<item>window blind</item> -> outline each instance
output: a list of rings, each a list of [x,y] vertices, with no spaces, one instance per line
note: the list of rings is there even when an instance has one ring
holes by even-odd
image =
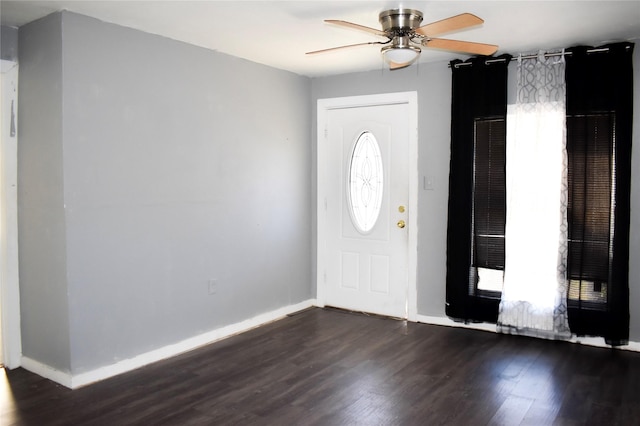
[[[505,184],[506,180],[505,163],[505,155],[506,125],[504,117],[493,119],[479,119],[475,121],[474,156],[473,227],[473,265],[477,268],[504,270],[504,264],[506,201]]]
[[[569,230],[569,245],[568,276],[570,280],[569,297],[595,303],[591,308],[598,308],[597,304],[606,303],[606,285],[609,280],[610,260],[613,256],[612,231],[615,227],[612,202],[615,198],[615,115],[611,113],[602,113],[567,117],[567,148],[569,161],[568,174],[569,198],[568,202]]]

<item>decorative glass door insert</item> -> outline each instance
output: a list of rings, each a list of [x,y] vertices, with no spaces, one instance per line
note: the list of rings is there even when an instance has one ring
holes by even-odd
[[[349,166],[348,178],[349,210],[354,225],[359,232],[366,234],[373,229],[379,216],[383,197],[383,165],[379,145],[373,133],[366,131],[360,134],[355,143]]]

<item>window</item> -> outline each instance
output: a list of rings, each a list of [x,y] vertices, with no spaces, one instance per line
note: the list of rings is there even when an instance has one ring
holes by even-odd
[[[473,179],[474,177],[473,206],[473,220],[472,229],[473,237],[472,252],[473,266],[477,269],[478,277],[476,288],[482,292],[501,292],[504,264],[506,203],[505,184],[506,180],[505,171],[505,150],[506,129],[504,117],[492,119],[479,119],[475,121]]]
[[[356,228],[362,233],[367,233],[372,230],[376,223],[381,209],[383,190],[383,171],[381,153],[377,140],[371,132],[366,131],[359,136],[355,143],[349,169],[348,186],[349,202],[351,217]]]
[[[624,42],[598,48],[580,47],[568,49],[566,58],[566,115],[568,199],[567,210],[568,232],[568,254],[567,269],[568,285],[567,306],[571,333],[603,336],[608,344],[619,345],[628,341],[629,325],[629,236],[633,99],[633,44]],[[506,217],[505,176],[500,164],[506,160],[503,130],[506,123],[506,69],[510,56],[488,60],[477,58],[465,62],[452,60],[452,114],[447,249],[446,314],[456,320],[496,322],[504,260],[504,226]],[[544,173],[544,165],[540,165],[540,173]]]
[[[606,309],[607,285],[611,267],[613,230],[615,227],[614,206],[616,182],[615,145],[615,114],[610,113],[567,116],[567,137],[569,198],[568,202],[569,242],[568,274],[569,280],[569,304],[580,300],[591,309]]]
[[[591,309],[606,309],[607,284],[609,277],[613,232],[615,225],[613,201],[615,197],[615,115],[611,112],[567,117],[567,140],[569,197],[568,201],[569,245],[568,262],[569,300],[580,300]],[[476,119],[474,139],[473,204],[473,242],[471,246],[473,265],[478,270],[477,289],[486,296],[496,296],[501,291],[504,266],[505,247],[504,242],[506,209],[505,200],[505,123],[503,119]]]

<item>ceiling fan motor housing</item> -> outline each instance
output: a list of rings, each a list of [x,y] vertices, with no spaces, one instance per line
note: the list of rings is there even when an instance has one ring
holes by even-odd
[[[423,15],[420,11],[412,9],[392,9],[384,11],[379,14],[379,21],[382,26],[383,31],[388,34],[397,35],[404,35],[419,27],[423,19]]]
[[[482,24],[484,20],[470,13],[464,13],[421,26],[423,15],[419,10],[399,8],[386,10],[379,14],[379,21],[382,27],[382,31],[377,29],[341,20],[325,20],[325,22],[367,32],[380,37],[386,37],[387,41],[383,42],[377,41],[367,42],[308,52],[308,54],[325,52],[343,48],[365,45],[383,45],[381,52],[384,59],[390,66],[391,70],[407,67],[417,60],[421,52],[421,47],[430,47],[477,55],[489,56],[497,52],[498,46],[489,44],[437,38],[431,37],[441,34]]]

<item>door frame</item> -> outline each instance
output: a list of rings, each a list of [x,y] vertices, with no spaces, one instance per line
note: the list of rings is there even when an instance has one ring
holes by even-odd
[[[326,241],[328,223],[326,205],[327,180],[329,155],[326,142],[328,134],[328,112],[332,110],[376,106],[407,104],[409,111],[408,115],[409,129],[408,153],[409,157],[409,187],[408,216],[409,220],[408,235],[408,269],[407,316],[408,321],[417,321],[417,255],[418,215],[418,189],[419,185],[418,162],[418,97],[416,91],[321,99],[317,100],[317,135],[316,142],[317,164],[317,182],[316,186],[317,196],[316,212],[317,216],[316,286],[317,290],[316,299],[317,305],[321,307],[325,306],[325,277],[327,252]]]
[[[22,346],[20,320],[20,307],[18,263],[17,190],[17,133],[11,135],[11,114],[13,114],[14,130],[17,132],[18,120],[18,64],[12,61],[2,60],[0,98],[1,105],[0,110],[3,114],[0,139],[0,315],[2,315],[3,362],[5,367],[13,369],[21,366]],[[13,101],[13,111],[10,109]]]

